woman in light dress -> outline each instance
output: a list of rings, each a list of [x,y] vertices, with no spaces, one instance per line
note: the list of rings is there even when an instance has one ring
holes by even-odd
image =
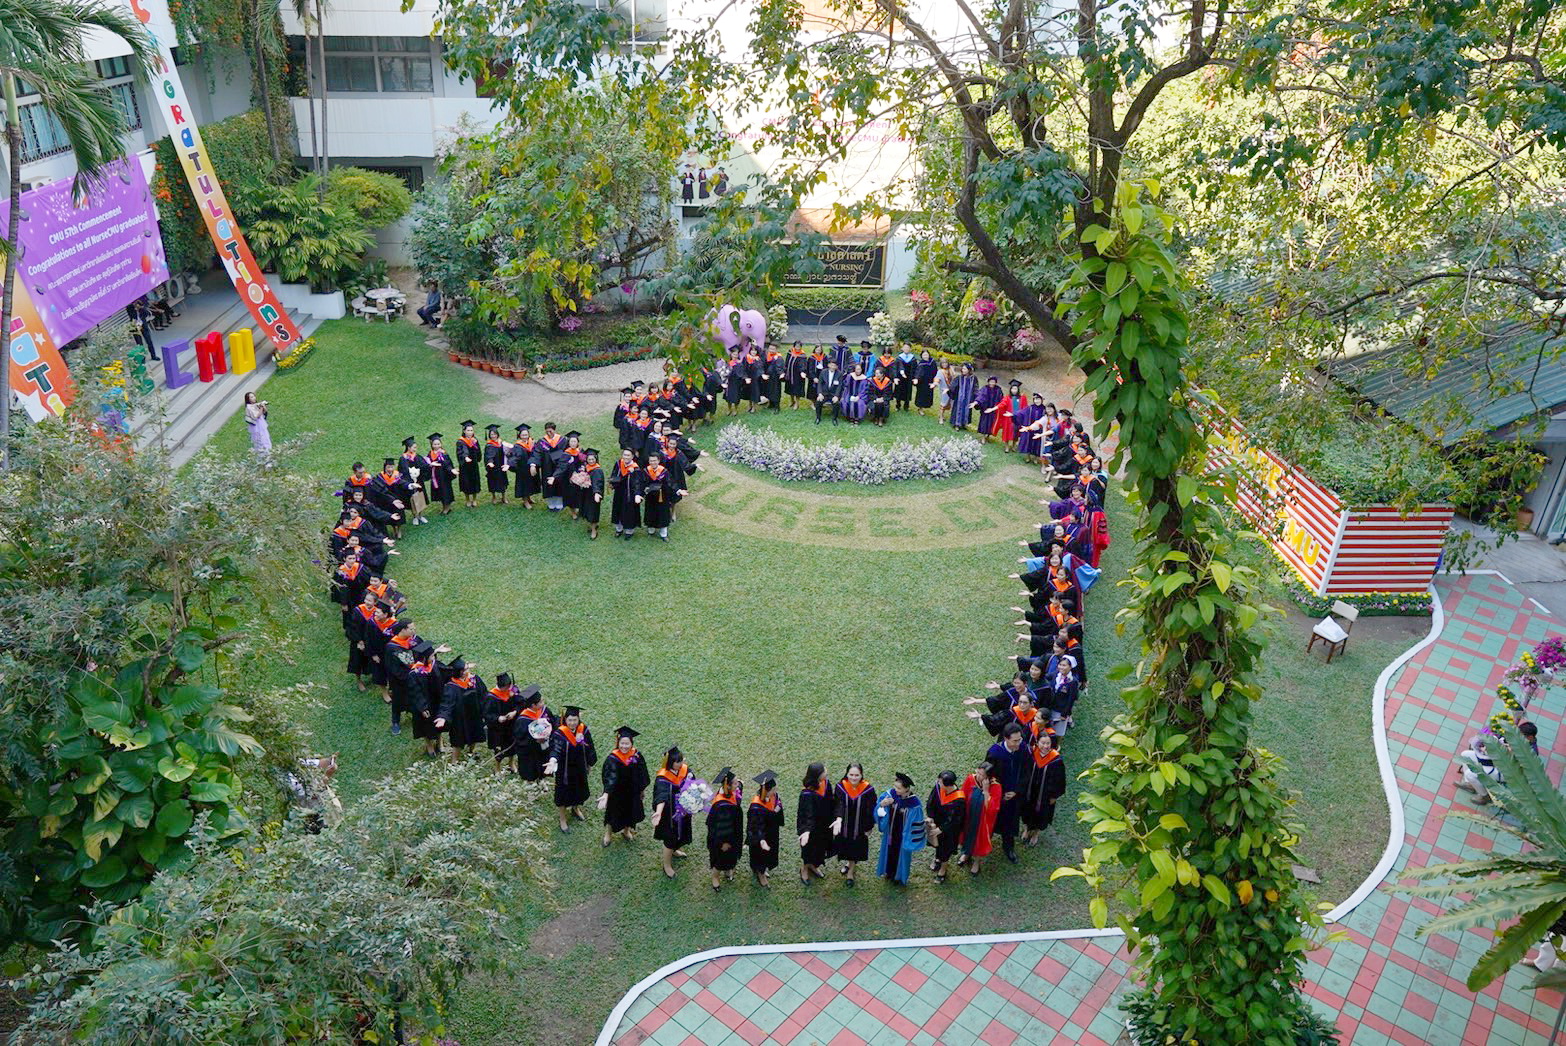
[[[266,402],[258,400],[254,392],[247,392],[244,397],[244,411],[252,448],[258,454],[269,457],[272,447],[268,425],[268,406]]]

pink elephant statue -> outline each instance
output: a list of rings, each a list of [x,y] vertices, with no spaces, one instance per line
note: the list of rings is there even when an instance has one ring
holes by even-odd
[[[727,302],[708,313],[706,321],[709,330],[713,332],[726,349],[736,349],[748,338],[759,350],[766,344],[767,330],[767,318],[763,312],[753,309],[741,309]]]

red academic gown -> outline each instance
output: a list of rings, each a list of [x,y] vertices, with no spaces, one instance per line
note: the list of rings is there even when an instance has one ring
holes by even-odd
[[[973,775],[969,775],[963,783],[962,790],[968,806],[968,812],[963,833],[962,849],[969,857],[985,857],[992,851],[991,839],[1002,796],[1000,783],[992,780],[986,797],[975,796],[977,783]]]
[[[1001,442],[1011,442],[1016,439],[1015,416],[1016,410],[1022,408],[1023,402],[1020,397],[1014,399],[1010,396],[1003,398],[996,412],[995,432]]]

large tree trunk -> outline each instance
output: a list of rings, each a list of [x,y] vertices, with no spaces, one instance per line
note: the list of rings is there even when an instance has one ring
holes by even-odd
[[[266,57],[266,23],[261,12],[257,10],[253,43],[259,100],[264,114],[271,154],[275,165],[281,165],[280,147],[273,104],[269,69]]]
[[[21,191],[22,140],[14,77],[6,73],[3,85],[5,108],[8,175],[8,215],[5,240],[8,247],[5,258],[3,281],[0,285],[3,301],[0,305],[0,472],[9,471],[9,458],[11,397],[10,382],[10,331],[13,314],[14,289],[16,276],[20,214],[19,199]]]
[[[321,179],[318,192],[320,199],[324,202],[326,190],[326,181],[329,165],[328,116],[326,61],[324,23],[324,0],[316,0],[316,21],[320,77],[321,117],[321,150],[320,169]]]

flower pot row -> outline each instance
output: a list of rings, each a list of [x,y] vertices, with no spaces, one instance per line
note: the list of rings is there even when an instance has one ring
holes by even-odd
[[[514,380],[524,379],[528,373],[527,368],[515,366],[508,363],[474,358],[454,351],[448,351],[447,355],[450,361],[481,371]]]

